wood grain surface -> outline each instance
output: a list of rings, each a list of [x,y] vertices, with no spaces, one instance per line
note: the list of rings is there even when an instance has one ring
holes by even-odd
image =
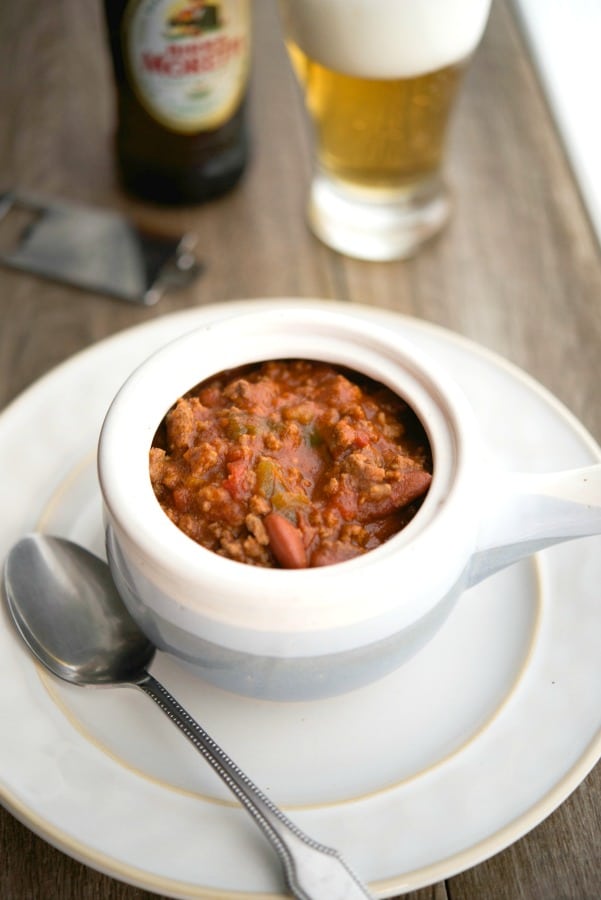
[[[170,311],[236,298],[292,296],[333,298],[395,310],[446,326],[507,357],[545,385],[601,440],[601,257],[508,2],[496,0],[484,40],[469,73],[454,123],[448,175],[455,195],[453,219],[444,233],[412,261],[370,264],[344,258],[321,245],[305,227],[304,206],[311,168],[311,141],[301,102],[284,50],[273,0],[255,0],[255,47],[251,102],[252,160],[241,186],[225,198],[198,208],[160,209],[137,202],[120,191],[113,158],[114,99],[100,3],[95,0],[55,0],[51,3],[0,3],[0,189],[17,188],[127,212],[145,225],[197,234],[206,271],[194,287],[167,296],[155,308],[141,308],[0,268],[0,408],[60,361],[106,336]],[[569,799],[530,834],[490,860],[442,883],[405,895],[416,900],[592,900],[601,896],[601,769],[598,765]],[[0,809],[0,897],[9,900],[148,900],[152,895],[97,873],[48,845],[6,812]]]

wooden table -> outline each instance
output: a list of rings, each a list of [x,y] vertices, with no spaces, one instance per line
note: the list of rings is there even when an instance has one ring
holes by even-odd
[[[453,329],[512,360],[556,394],[600,441],[601,259],[509,4],[497,0],[482,46],[471,70],[454,125],[449,174],[456,194],[455,215],[444,234],[412,261],[384,264],[354,261],[333,253],[315,240],[305,226],[303,209],[310,172],[310,144],[300,99],[285,57],[273,0],[256,1],[256,45],[251,104],[253,159],[243,184],[229,196],[203,207],[161,211],[126,198],[118,186],[112,153],[113,93],[99,2],[62,1],[43,4],[3,3],[0,12],[0,188],[13,187],[125,211],[148,225],[198,233],[206,272],[193,288],[166,296],[155,308],[142,308],[0,269],[0,406],[6,404],[53,366],[105,336],[172,311],[236,298],[289,296],[337,298],[400,311]],[[533,832],[490,860],[447,881],[412,893],[411,897],[462,900],[584,900],[601,896],[601,769],[598,765],[569,799]],[[142,900],[153,895],[106,877],[55,850],[2,810],[0,816],[0,896],[9,900]]]

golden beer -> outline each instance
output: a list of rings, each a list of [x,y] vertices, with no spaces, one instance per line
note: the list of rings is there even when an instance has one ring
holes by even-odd
[[[324,243],[348,255],[375,261],[408,257],[442,228],[449,216],[450,201],[442,173],[449,122],[466,67],[481,38],[492,0],[280,0],[284,36],[293,68],[301,87],[315,134],[315,168],[308,205],[308,217],[312,230]]]
[[[289,42],[288,48],[294,69],[305,93],[305,100],[316,130],[317,152],[320,164],[331,176],[359,187],[395,190],[410,184],[438,170],[442,161],[449,117],[465,68],[465,64],[456,64],[416,77],[387,80],[362,78],[333,71],[312,60],[295,43]]]

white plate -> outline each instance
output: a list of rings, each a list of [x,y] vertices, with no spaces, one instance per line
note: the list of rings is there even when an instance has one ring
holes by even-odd
[[[419,656],[379,683],[332,700],[297,704],[268,703],[237,697],[205,685],[164,655],[157,659],[152,670],[262,788],[314,838],[339,848],[379,898],[444,879],[489,857],[533,828],[573,791],[601,756],[601,656],[598,644],[601,557],[598,538],[564,544],[496,576],[465,595],[443,630]],[[0,638],[0,795],[6,807],[37,833],[72,856],[121,880],[177,898],[261,898],[285,893],[279,867],[271,848],[194,750],[141,693],[132,689],[85,691],[48,678],[32,661],[9,625],[3,605]],[[154,320],[102,342],[66,362],[24,393],[0,418],[0,478],[3,514],[0,523],[0,560],[23,533],[36,527],[70,537],[102,554],[100,506],[93,455],[100,424],[114,391],[137,363],[169,339],[213,317],[276,301],[246,301],[196,309]],[[583,465],[601,459],[599,447],[562,405],[520,371],[468,341],[435,326],[387,312],[340,304],[348,313],[377,318],[437,357],[465,390],[480,419],[485,436],[503,462],[525,470],[548,470]]]

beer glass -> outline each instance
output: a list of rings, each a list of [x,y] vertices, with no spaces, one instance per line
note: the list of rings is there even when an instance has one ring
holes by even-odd
[[[312,230],[325,244],[349,256],[375,261],[410,257],[447,222],[451,206],[442,171],[449,122],[464,73],[485,28],[492,0],[279,0],[286,45],[315,131],[316,167],[310,190],[308,214]]]

